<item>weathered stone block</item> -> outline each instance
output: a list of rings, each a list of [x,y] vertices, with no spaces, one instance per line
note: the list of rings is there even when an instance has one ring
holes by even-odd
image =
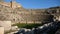
[[[18,26],[13,26],[12,25],[11,30],[18,30]]]
[[[4,34],[4,27],[0,27],[0,34]]]
[[[11,28],[11,21],[0,21],[0,26],[4,27],[4,31],[9,31]]]
[[[31,24],[35,22],[32,21],[27,21],[28,24],[32,23]]]

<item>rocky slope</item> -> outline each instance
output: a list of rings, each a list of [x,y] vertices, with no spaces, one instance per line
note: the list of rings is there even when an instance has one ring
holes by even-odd
[[[11,21],[15,23],[17,23],[23,21],[27,22],[27,24],[29,20],[30,21],[36,22],[36,21],[40,22],[41,20],[41,22],[45,21],[48,22],[53,21],[49,19],[52,19],[53,16],[46,11],[46,9],[31,9],[27,10],[29,9],[25,9],[22,7],[13,9],[13,8],[7,6],[1,5],[0,6],[0,20],[4,21],[8,20],[6,21]]]

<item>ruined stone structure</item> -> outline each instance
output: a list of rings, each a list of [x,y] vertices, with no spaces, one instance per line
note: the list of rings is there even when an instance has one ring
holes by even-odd
[[[52,18],[53,20],[53,15],[51,13],[50,15],[50,11],[47,11],[52,9],[26,9],[24,8],[19,4],[15,2],[12,2],[12,6],[11,3],[0,2],[0,20],[3,21],[12,21],[12,23],[35,23],[48,22],[52,22],[53,21]],[[54,9],[54,8],[53,7],[53,9]],[[53,11],[52,10],[52,12],[53,12]],[[59,14],[59,11],[58,12]]]
[[[4,2],[0,2],[0,6],[1,5],[13,8],[22,7],[22,6],[14,1],[12,2],[8,2],[10,3]]]
[[[59,20],[60,22],[60,7],[52,7],[47,10],[51,15],[54,15],[54,20]]]

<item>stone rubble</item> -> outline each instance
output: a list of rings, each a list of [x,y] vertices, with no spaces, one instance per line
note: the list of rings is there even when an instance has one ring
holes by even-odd
[[[12,25],[11,30],[17,30],[19,28],[17,26],[13,26]]]
[[[53,23],[44,24],[44,25],[37,28],[29,29],[21,29],[16,33],[14,34],[22,34],[20,33],[25,34],[53,34],[55,31],[56,33],[56,29],[57,31],[60,27],[58,26],[60,26],[60,22],[56,23],[58,22],[51,22]]]

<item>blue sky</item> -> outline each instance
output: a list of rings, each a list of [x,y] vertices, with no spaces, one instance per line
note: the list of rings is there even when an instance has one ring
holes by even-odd
[[[60,6],[60,0],[14,0],[23,6],[25,8],[31,8],[29,9],[33,8],[35,9],[38,8],[47,8],[56,6]],[[6,0],[6,2],[9,2],[11,0]]]

